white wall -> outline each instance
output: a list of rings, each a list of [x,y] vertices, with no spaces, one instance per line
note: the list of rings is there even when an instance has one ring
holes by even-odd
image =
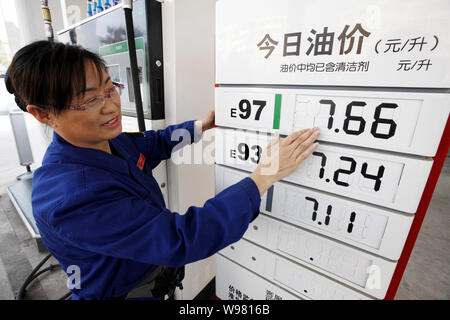
[[[211,0],[164,0],[162,5],[163,13],[163,25],[164,69],[166,125],[178,123],[203,117],[208,111],[214,108],[214,63],[215,1]],[[169,200],[169,209],[183,214],[190,205],[202,206],[206,200],[214,196],[214,165],[200,164],[185,164],[177,165],[168,160]],[[188,265],[186,269],[186,276],[183,282],[184,289],[177,297],[185,299],[193,299],[213,277],[215,267],[213,257],[205,260]],[[203,149],[212,139],[212,129],[203,136]]]
[[[31,42],[38,40],[47,39],[45,33],[43,18],[41,8],[40,1],[36,0],[0,0],[0,9],[3,22],[1,26],[8,42],[12,56],[22,47]],[[39,123],[30,114],[26,113],[25,118],[28,134],[33,153],[34,163],[33,168],[37,168],[41,165],[43,156],[48,145],[52,137],[52,129],[44,126]],[[63,24],[61,12],[60,0],[49,0],[49,7],[51,12],[53,28],[56,30],[63,28]],[[14,97],[8,93],[4,87],[4,83],[2,78],[1,85],[0,109],[2,114],[7,113],[8,109],[15,107]]]
[[[4,27],[6,31],[12,54],[25,45],[35,40],[46,39],[43,19],[40,1],[36,0],[17,0],[13,1],[9,0],[0,0],[0,8],[3,19],[5,23]],[[54,31],[63,28],[63,23],[60,0],[48,0],[52,21]]]

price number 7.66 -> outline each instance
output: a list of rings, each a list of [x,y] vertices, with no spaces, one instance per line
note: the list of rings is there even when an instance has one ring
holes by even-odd
[[[382,109],[394,109],[398,108],[398,104],[394,103],[380,103],[375,109],[373,117],[373,121],[370,128],[370,131],[373,137],[380,139],[389,139],[395,135],[397,127],[397,123],[392,119],[381,118]],[[355,115],[353,111],[354,108],[364,108],[367,104],[363,101],[352,101],[346,106],[345,113],[345,118],[343,122],[343,131],[349,135],[359,135],[364,132],[366,125],[366,120],[364,117]],[[329,115],[327,123],[327,129],[331,130],[333,127],[336,105],[334,101],[330,99],[321,99],[318,104],[325,105],[329,105]],[[387,128],[387,132],[381,132],[381,127]],[[339,132],[339,128],[337,128],[333,131]]]

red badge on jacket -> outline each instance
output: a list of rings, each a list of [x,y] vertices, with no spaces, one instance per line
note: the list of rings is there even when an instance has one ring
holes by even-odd
[[[137,163],[137,167],[141,170],[143,170],[143,166],[144,168],[146,158],[144,158],[146,157],[142,154],[141,153],[139,159]]]

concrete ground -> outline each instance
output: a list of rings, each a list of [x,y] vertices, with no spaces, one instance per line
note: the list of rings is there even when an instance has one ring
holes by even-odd
[[[450,173],[443,173],[439,180],[415,246],[395,299],[450,299],[450,189]],[[24,172],[25,168],[20,166],[8,116],[0,114],[0,299],[13,299],[25,279],[32,270],[46,254],[38,252],[35,242],[31,237],[12,204],[6,192],[6,186],[16,182],[15,177]],[[29,287],[27,298],[32,299],[57,299],[67,292],[66,282],[67,278],[61,269],[42,276]],[[55,258],[51,258],[45,265],[52,263],[56,264]],[[37,165],[33,165],[32,170],[36,169]]]

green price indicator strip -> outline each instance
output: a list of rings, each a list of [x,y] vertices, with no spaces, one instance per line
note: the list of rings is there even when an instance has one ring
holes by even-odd
[[[273,129],[279,129],[280,127],[280,123],[281,105],[282,95],[280,94],[275,94],[275,103],[274,114],[273,125]]]

